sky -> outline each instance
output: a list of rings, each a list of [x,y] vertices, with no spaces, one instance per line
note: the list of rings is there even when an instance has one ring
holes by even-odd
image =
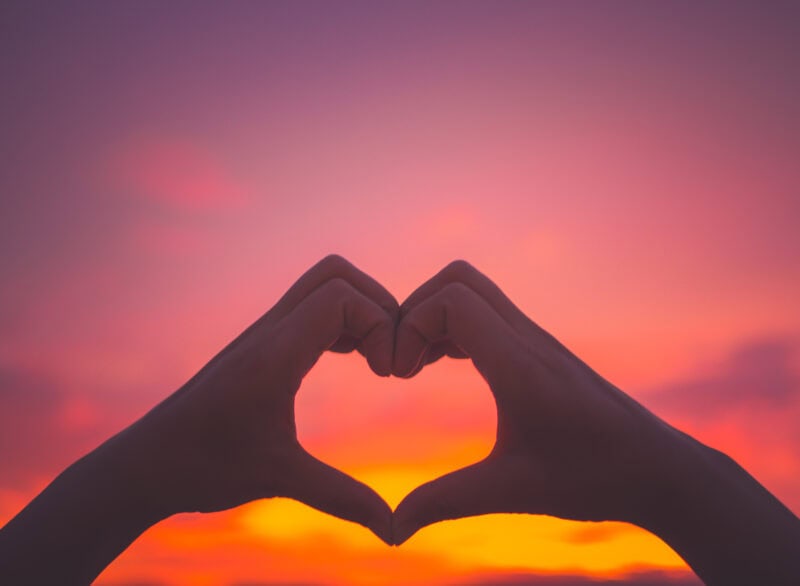
[[[302,272],[328,253],[340,253],[382,283],[400,300],[452,259],[464,258],[493,279],[521,309],[605,377],[675,426],[732,456],[796,513],[800,512],[800,229],[800,12],[794,3],[686,2],[302,2],[279,3],[3,2],[0,11],[0,522],[5,523],[65,467],[168,396],[278,299]],[[179,515],[149,530],[99,577],[100,586],[151,585],[390,584],[699,585],[678,556],[654,536],[627,524],[579,524],[546,517],[491,515],[427,527],[400,548],[388,548],[359,526],[324,515],[295,502],[276,498],[214,515]],[[487,386],[466,361],[440,361],[410,381],[372,377],[360,356],[325,355],[303,382],[296,405],[299,440],[315,455],[373,486],[393,507],[419,483],[482,458],[492,447],[496,416]]]

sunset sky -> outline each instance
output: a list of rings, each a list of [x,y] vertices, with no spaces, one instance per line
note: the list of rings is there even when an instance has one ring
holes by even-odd
[[[800,96],[800,10],[797,3],[669,2],[488,2],[80,3],[2,2],[0,20],[0,526],[10,519],[60,471],[173,392],[243,329],[267,310],[301,273],[327,253],[338,252],[385,285],[400,301],[453,258],[464,258],[491,277],[524,311],[605,377],[673,424],[732,456],[796,513],[800,513]],[[272,499],[218,514],[177,516],[152,528],[101,575],[98,585],[221,586],[267,584],[362,585],[545,584],[698,584],[679,557],[654,536],[626,524],[582,524],[545,517],[493,515],[427,527],[400,548],[389,548],[365,529],[290,501]],[[492,447],[496,417],[489,389],[468,361],[440,361],[411,380],[376,378],[359,355],[325,355],[303,383],[296,402],[299,439],[312,453],[374,487],[393,507],[418,484],[483,457]]]

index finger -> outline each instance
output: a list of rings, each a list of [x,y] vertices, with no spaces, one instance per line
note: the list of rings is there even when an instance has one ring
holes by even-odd
[[[290,314],[300,304],[322,286],[334,279],[345,281],[356,291],[382,308],[395,322],[399,311],[399,305],[393,296],[382,285],[341,256],[331,253],[309,269],[291,286],[271,309],[248,327],[210,361],[203,370],[210,368],[238,345],[258,331],[277,323]],[[349,351],[357,347],[357,340],[348,338],[339,345],[329,348],[335,351]],[[358,348],[361,353],[364,349]]]
[[[282,366],[288,366],[295,375],[301,377],[312,367],[322,353],[329,349],[343,334],[358,340],[359,347],[374,372],[382,377],[391,374],[391,365],[394,343],[394,318],[371,299],[355,289],[349,282],[339,278],[333,278],[315,290],[295,307],[293,311],[273,327],[263,329],[265,336],[263,340],[256,339],[254,343],[269,345]]]
[[[478,370],[490,384],[500,381],[500,377],[508,376],[515,369],[514,356],[520,345],[518,334],[480,295],[462,283],[450,283],[417,305],[401,318],[396,331],[393,373],[397,376],[406,377],[415,372],[431,345],[447,341],[453,343],[465,354],[470,357]]]
[[[396,315],[399,307],[395,298],[387,289],[370,276],[359,269],[343,257],[336,254],[331,254],[322,259],[308,270],[292,285],[267,314],[268,321],[276,321],[288,315],[298,304],[315,290],[330,280],[336,278],[345,280],[356,290],[373,301],[391,315]]]
[[[501,317],[519,331],[535,325],[506,295],[494,282],[466,261],[462,260],[457,260],[450,263],[435,275],[410,294],[400,306],[400,316],[404,315],[449,284],[462,283],[471,289],[485,300],[494,310]]]

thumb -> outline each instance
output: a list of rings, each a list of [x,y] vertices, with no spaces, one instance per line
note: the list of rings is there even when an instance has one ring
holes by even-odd
[[[281,321],[280,343],[278,347],[279,361],[290,366],[299,381],[315,363],[323,352],[332,348],[352,350],[356,346],[365,355],[372,370],[383,377],[391,373],[391,365],[394,341],[394,317],[383,308],[357,290],[344,279],[336,278],[328,281],[313,292],[295,307],[293,311]],[[343,341],[337,346],[337,342],[344,337]]]
[[[390,507],[374,490],[341,471],[324,463],[303,450],[293,464],[290,476],[292,480],[286,495],[325,513],[360,524],[369,529],[387,544],[391,544],[391,534],[392,512]]]
[[[392,528],[393,543],[398,546],[408,539],[422,527],[441,521],[505,511],[503,488],[506,484],[502,471],[491,458],[482,461],[448,474],[418,487],[405,497],[394,512]]]
[[[513,358],[519,346],[518,334],[487,302],[474,291],[462,283],[450,283],[414,307],[402,317],[396,328],[393,363],[393,375],[406,378],[419,371],[435,348],[448,348],[453,355],[470,357],[477,369],[488,382],[493,391],[501,391],[517,378],[518,366]]]

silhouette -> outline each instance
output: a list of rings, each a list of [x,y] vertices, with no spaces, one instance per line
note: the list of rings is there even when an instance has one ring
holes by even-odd
[[[730,458],[668,425],[604,379],[522,313],[489,279],[463,261],[455,261],[419,288],[400,306],[386,289],[339,256],[328,256],[305,273],[276,304],[183,386],[139,420],[69,467],[0,531],[0,584],[88,584],[146,529],[175,513],[225,510],[256,499],[280,496],[296,499],[327,513],[365,525],[387,544],[400,545],[422,527],[446,519],[501,512],[545,514],[573,520],[630,522],[653,532],[673,548],[708,585],[800,584],[800,520]],[[410,377],[443,356],[470,358],[493,392],[499,414],[496,443],[488,458],[416,488],[393,512],[374,490],[311,456],[297,442],[293,399],[302,379],[325,350],[362,353],[376,375]]]

